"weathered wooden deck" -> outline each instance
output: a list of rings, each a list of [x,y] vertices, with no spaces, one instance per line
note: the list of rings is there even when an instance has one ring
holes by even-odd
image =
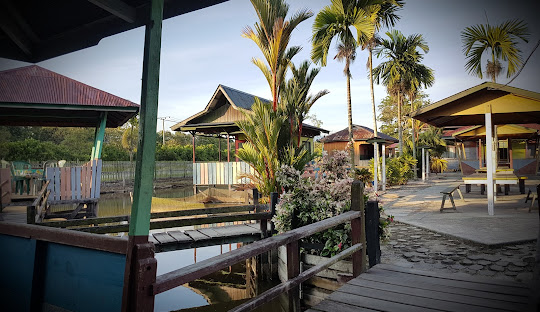
[[[253,242],[261,239],[262,235],[261,227],[259,223],[247,223],[224,226],[210,227],[192,230],[187,230],[183,231],[177,230],[172,230],[161,232],[151,233],[148,240],[154,243],[156,252],[161,252],[194,248],[216,245],[245,242]],[[266,228],[270,229],[270,225]]]
[[[527,311],[527,306],[530,293],[528,286],[520,283],[486,278],[466,277],[455,274],[448,274],[410,269],[386,264],[378,264],[340,288],[320,303],[308,311],[313,312],[326,311],[331,312],[338,311],[342,312],[355,311],[454,311],[458,312],[467,311]]]

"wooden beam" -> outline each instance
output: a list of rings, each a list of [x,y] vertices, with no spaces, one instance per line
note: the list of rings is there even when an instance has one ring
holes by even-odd
[[[87,0],[91,3],[120,18],[127,22],[131,23],[135,22],[136,18],[136,10],[132,7],[124,2],[119,0]]]
[[[150,224],[150,214],[155,164],[157,118],[158,104],[161,40],[163,12],[163,0],[153,0],[151,6],[150,21],[146,26],[143,62],[139,139],[135,175],[134,193],[129,232],[129,236],[148,236]]]
[[[0,11],[0,27],[13,42],[28,56],[32,55],[32,44],[31,40],[20,27],[17,22],[13,20],[12,15],[8,14],[5,6],[1,6]]]

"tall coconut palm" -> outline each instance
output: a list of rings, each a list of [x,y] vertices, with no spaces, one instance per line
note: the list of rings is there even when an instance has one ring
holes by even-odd
[[[465,28],[461,33],[461,37],[463,44],[463,51],[467,60],[465,67],[469,74],[475,75],[482,79],[483,78],[482,67],[482,57],[485,52],[491,54],[491,60],[487,59],[486,74],[494,83],[501,72],[502,68],[501,59],[507,63],[507,78],[511,77],[522,64],[522,60],[521,51],[518,46],[519,39],[527,43],[530,36],[527,25],[523,20],[516,19],[506,21],[497,26],[493,26],[489,24],[479,24]]]
[[[357,42],[364,42],[373,36],[374,30],[375,10],[373,6],[381,4],[381,0],[332,0],[331,5],[324,7],[316,16],[312,29],[312,46],[311,57],[314,62],[326,67],[329,50],[332,42],[336,39],[341,47],[342,52],[337,52],[344,57],[348,55],[348,58],[344,58],[346,65],[345,74],[347,78],[347,99],[349,123],[349,141],[351,152],[352,167],[354,164],[354,150],[352,142],[352,115],[350,85],[350,71],[349,67],[351,60],[351,56],[356,55],[350,50],[355,50],[357,46]],[[356,38],[352,31],[353,27],[356,31]]]
[[[287,69],[293,56],[297,54],[302,48],[298,46],[293,46],[287,49],[290,40],[291,34],[298,24],[312,16],[313,13],[305,9],[299,11],[288,20],[285,20],[289,7],[284,0],[250,0],[259,18],[259,22],[255,23],[254,29],[248,26],[243,31],[242,36],[250,39],[255,42],[263,54],[266,61],[266,63],[256,57],[251,60],[263,73],[270,87],[273,99],[273,110],[276,111],[278,105],[280,89],[284,82]]]
[[[425,52],[430,51],[422,35],[418,34],[414,34],[406,37],[398,30],[393,30],[386,33],[388,39],[382,39],[380,45],[373,50],[378,58],[382,56],[388,59],[377,66],[373,71],[373,76],[377,84],[382,83],[390,93],[396,96],[398,109],[398,122],[399,152],[403,153],[402,113],[401,115],[403,97],[413,81],[414,73],[416,67],[423,58],[422,54],[417,51],[419,49]]]
[[[377,120],[376,111],[374,91],[373,77],[372,73],[373,69],[373,48],[377,45],[379,40],[376,33],[383,27],[393,27],[400,18],[401,17],[395,13],[404,5],[404,0],[386,0],[380,5],[376,6],[372,6],[373,13],[375,16],[374,27],[375,27],[373,36],[366,42],[358,42],[361,46],[362,50],[367,49],[369,53],[368,58],[367,65],[369,72],[370,89],[372,106],[374,138],[378,136]],[[376,172],[381,172],[378,170],[379,164],[379,155],[378,144],[374,142],[374,161],[377,165]]]

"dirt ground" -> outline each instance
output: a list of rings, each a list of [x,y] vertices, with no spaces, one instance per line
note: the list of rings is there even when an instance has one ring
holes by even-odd
[[[192,177],[188,178],[162,179],[154,180],[154,189],[160,189],[179,188],[183,187],[192,186]],[[101,189],[101,194],[122,193],[127,193],[133,191],[133,181],[126,181],[125,185],[121,182],[102,182]]]

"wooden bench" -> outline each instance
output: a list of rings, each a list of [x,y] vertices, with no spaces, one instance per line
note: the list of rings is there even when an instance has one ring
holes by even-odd
[[[529,208],[528,212],[531,212],[534,205],[535,201],[539,201],[539,208],[540,206],[540,199],[537,197],[539,196],[538,191],[540,189],[540,185],[538,185],[535,193],[533,189],[529,188],[529,189],[525,202],[526,204],[528,201],[528,200],[532,199]],[[532,193],[532,198],[530,196]]]
[[[441,193],[443,194],[442,202],[440,210],[441,214],[442,213],[444,209],[451,209],[456,210],[455,202],[454,201],[453,196],[453,192],[456,191],[459,193],[461,200],[465,201],[464,200],[461,190],[459,189],[460,185],[461,184],[456,184],[452,186],[451,186],[440,192]],[[444,205],[446,200],[446,196],[449,196],[450,200],[452,204],[452,208],[444,208]]]

